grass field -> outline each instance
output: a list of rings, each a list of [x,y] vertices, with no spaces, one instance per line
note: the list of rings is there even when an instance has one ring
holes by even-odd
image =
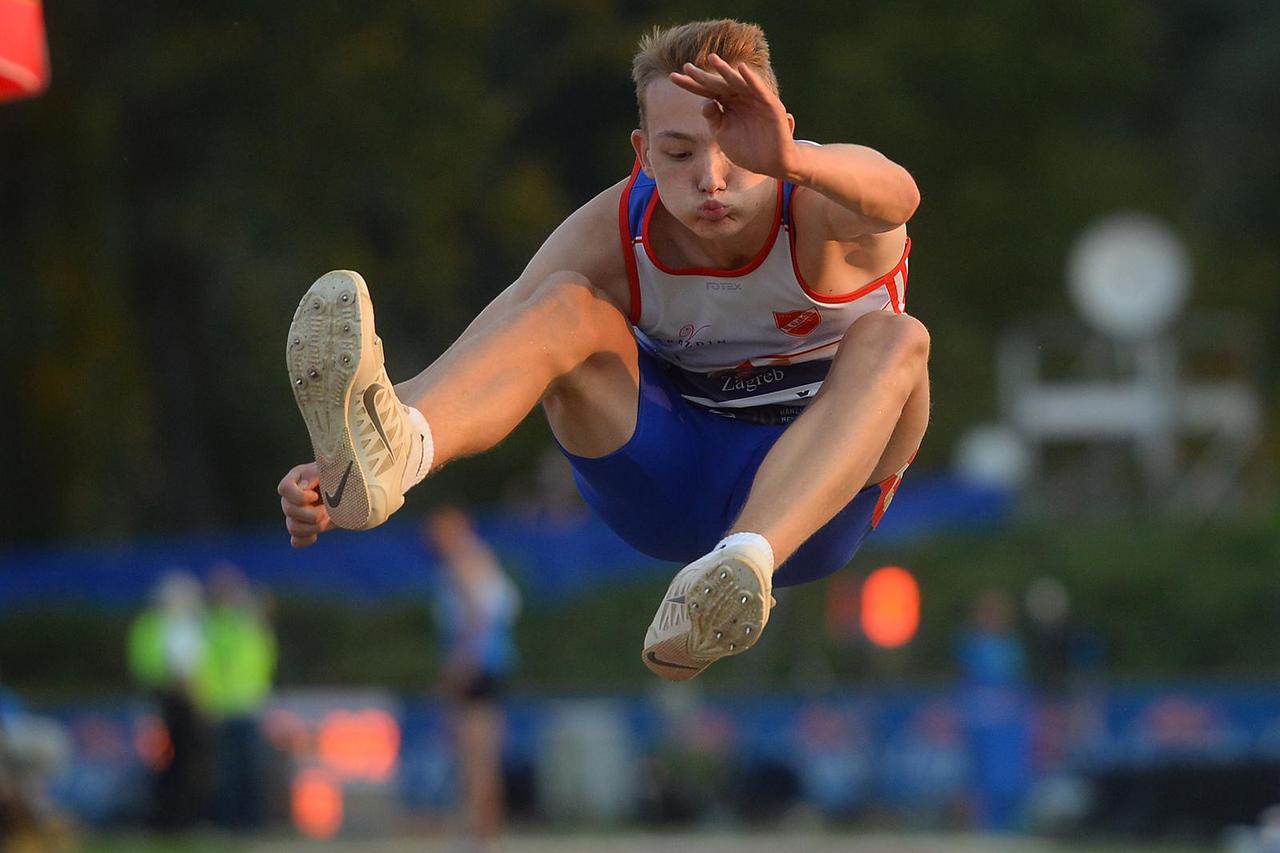
[[[711,832],[680,834],[552,834],[509,837],[487,849],[495,853],[776,853],[783,850],[792,853],[1211,853],[1217,848],[1205,846],[1150,845],[1135,842],[1071,843],[964,835],[944,836],[802,833],[758,833],[744,834]],[[408,837],[393,839],[364,839],[329,842],[312,842],[283,837],[246,840],[230,836],[197,835],[181,839],[162,839],[133,835],[120,835],[91,840],[82,849],[84,853],[437,853],[473,849],[436,837]]]

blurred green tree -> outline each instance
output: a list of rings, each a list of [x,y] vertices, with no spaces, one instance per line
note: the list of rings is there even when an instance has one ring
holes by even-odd
[[[358,268],[372,282],[393,379],[407,376],[443,349],[567,213],[628,171],[635,104],[627,70],[635,40],[647,26],[721,14],[716,3],[558,0],[426,4],[389,0],[356,7],[331,0],[131,5],[85,0],[48,9],[54,84],[45,97],[0,111],[0,286],[0,355],[18,380],[8,418],[12,509],[0,514],[0,543],[272,522],[276,479],[309,451],[285,384],[281,345],[297,295],[330,267]],[[915,172],[925,199],[916,218],[912,309],[934,329],[935,420],[921,462],[941,465],[957,430],[992,415],[991,341],[1012,316],[1044,308],[1064,309],[1061,265],[1073,236],[1093,217],[1122,206],[1146,209],[1176,224],[1195,248],[1199,302],[1260,314],[1280,334],[1280,204],[1276,204],[1280,121],[1272,105],[1280,84],[1280,8],[1264,0],[953,4],[930,0],[890,4],[801,0],[782,6],[747,0],[732,13],[764,24],[799,135],[823,141],[852,139],[880,148]],[[536,417],[494,454],[442,472],[431,493],[452,499],[495,501],[545,445],[545,428]]]

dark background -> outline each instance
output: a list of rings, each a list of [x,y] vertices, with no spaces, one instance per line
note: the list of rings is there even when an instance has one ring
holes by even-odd
[[[282,344],[296,300],[314,278],[330,268],[357,268],[371,282],[393,380],[407,378],[439,353],[507,282],[563,216],[629,171],[635,106],[628,66],[637,38],[648,26],[726,13],[712,3],[340,3],[310,0],[192,4],[81,1],[47,8],[54,83],[45,96],[0,110],[0,357],[8,370],[5,510],[0,513],[0,546],[272,525],[278,515],[274,483],[310,450],[286,386]],[[1068,311],[1062,266],[1072,239],[1095,217],[1119,209],[1145,210],[1171,223],[1193,251],[1193,308],[1234,309],[1258,321],[1269,344],[1260,372],[1270,414],[1276,407],[1275,341],[1280,330],[1280,5],[1266,1],[955,3],[736,3],[730,14],[765,26],[787,105],[803,138],[871,144],[913,171],[924,199],[911,226],[914,247],[910,309],[932,328],[935,416],[917,467],[944,468],[960,430],[993,417],[992,341],[1014,318],[1039,311]],[[495,453],[442,472],[427,496],[493,506],[519,490],[548,438],[537,416]],[[1270,478],[1259,496],[1264,507],[1275,497]],[[1273,436],[1259,458],[1275,458]]]

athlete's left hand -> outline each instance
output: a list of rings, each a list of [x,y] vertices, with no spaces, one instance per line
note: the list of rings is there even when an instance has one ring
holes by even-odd
[[[686,62],[682,71],[669,74],[671,81],[687,91],[706,98],[702,111],[720,148],[731,161],[749,171],[786,180],[794,176],[797,146],[792,137],[793,122],[779,98],[756,72],[745,63],[732,66],[714,53],[708,57],[711,72]]]

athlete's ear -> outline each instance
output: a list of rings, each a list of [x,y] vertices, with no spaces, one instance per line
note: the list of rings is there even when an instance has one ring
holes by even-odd
[[[790,134],[794,137],[795,127],[795,120],[794,115],[788,112],[786,116]]]
[[[634,129],[631,135],[631,142],[643,169],[652,175],[652,171],[650,168],[647,136],[641,129]]]

